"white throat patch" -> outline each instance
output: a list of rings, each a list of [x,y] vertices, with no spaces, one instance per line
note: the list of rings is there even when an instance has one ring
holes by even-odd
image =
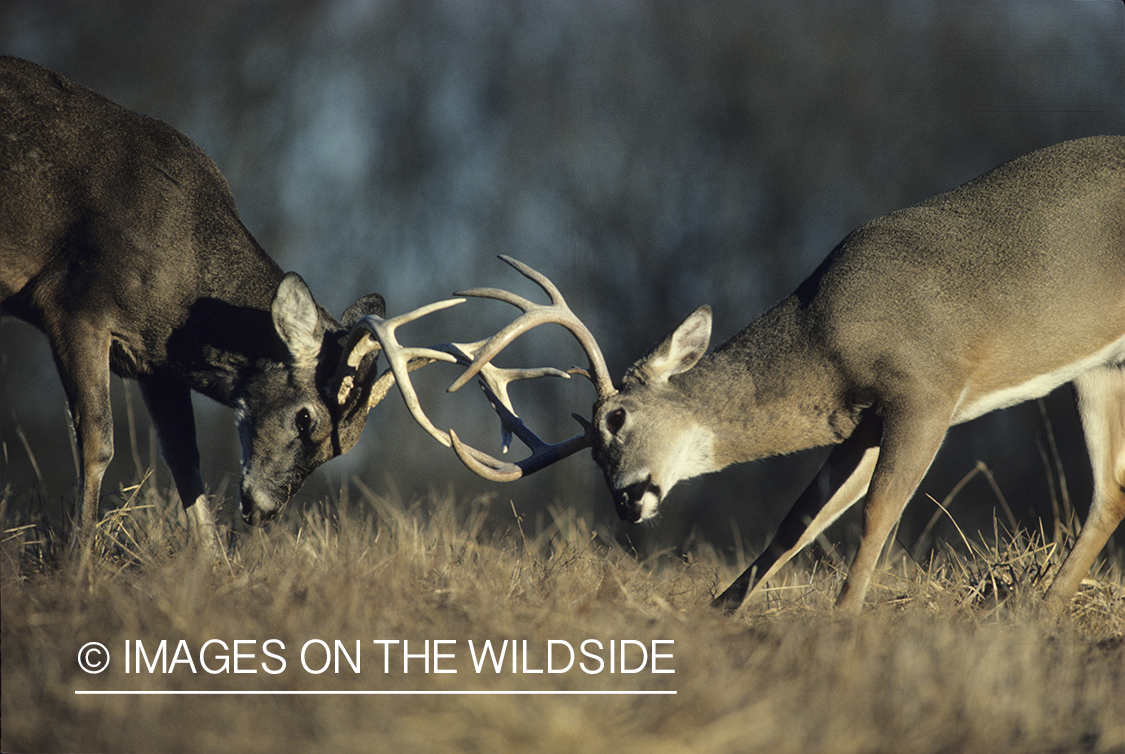
[[[681,433],[676,439],[664,457],[663,469],[655,470],[653,481],[664,496],[680,481],[718,470],[713,453],[715,438],[714,432],[706,427],[696,425]],[[646,520],[655,515],[660,502],[655,492],[650,490],[642,498],[640,520]]]
[[[665,492],[680,481],[717,470],[714,460],[713,450],[715,439],[714,432],[708,428],[697,425],[680,434],[667,457],[668,463],[661,482]]]

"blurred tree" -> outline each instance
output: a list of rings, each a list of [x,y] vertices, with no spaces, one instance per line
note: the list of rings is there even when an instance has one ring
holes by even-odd
[[[35,60],[190,135],[214,158],[231,183],[248,226],[282,266],[302,272],[323,304],[335,311],[374,287],[398,312],[471,284],[526,285],[491,257],[498,251],[515,255],[553,277],[600,338],[616,375],[690,311],[704,301],[715,307],[717,339],[732,334],[800,281],[846,232],[863,221],[952,187],[1010,158],[1047,144],[1093,133],[1125,131],[1125,8],[1119,1],[980,3],[966,0],[862,3],[503,2],[305,0],[187,4],[157,0],[106,2],[12,0],[0,8],[0,49]],[[61,391],[51,384],[49,355],[27,327],[7,321],[0,325],[0,440],[6,449],[0,480],[26,490],[34,477],[18,429],[47,468],[44,495],[66,497],[70,476]],[[634,541],[680,544],[695,528],[726,547],[730,520],[757,544],[807,478],[815,454],[731,470],[678,491],[658,528],[627,530]],[[381,490],[392,483],[411,495],[442,479],[467,492],[486,489],[416,429],[397,405],[385,405],[356,451],[326,468],[304,494],[319,497],[353,473]],[[1033,404],[961,428],[922,489],[940,496],[981,457],[994,467],[1007,494],[1037,515],[1049,509],[1049,490],[1034,440],[1044,429]],[[605,522],[613,517],[596,466],[582,457],[497,492],[534,511],[556,499]],[[593,391],[573,382],[521,388],[531,414],[559,437],[575,432],[569,411],[587,411]],[[476,338],[507,321],[501,305],[472,303],[405,331],[416,342]],[[1075,497],[1087,498],[1089,470],[1066,395],[1049,401]],[[494,427],[470,390],[449,400],[439,392],[453,375],[420,376],[440,424]],[[213,433],[209,479],[237,472],[237,444],[226,413],[198,401],[203,431]],[[510,359],[554,363],[574,349],[563,334],[536,334],[512,352]],[[992,498],[981,488],[982,510],[990,516]]]

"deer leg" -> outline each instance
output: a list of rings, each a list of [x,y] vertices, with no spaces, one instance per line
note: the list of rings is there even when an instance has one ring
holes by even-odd
[[[858,551],[849,569],[845,583],[836,601],[836,607],[845,612],[858,612],[861,608],[884,545],[908,502],[927,471],[945,435],[952,412],[934,411],[932,404],[926,405],[920,402],[912,409],[887,410],[884,420],[885,429],[880,455],[874,469],[864,507],[864,530]]]
[[[153,377],[140,380],[141,392],[160,440],[162,455],[173,476],[190,528],[210,555],[218,559],[222,548],[205,493],[197,444],[190,388],[182,383],[168,378]]]
[[[872,414],[865,418],[849,437],[833,449],[827,460],[784,518],[768,546],[748,568],[711,604],[731,614],[741,605],[748,593],[770,578],[866,492],[879,453],[882,425],[877,416]]]
[[[1110,366],[1089,371],[1075,380],[1078,404],[1094,474],[1094,496],[1086,521],[1076,542],[1045,595],[1045,608],[1055,616],[1064,613],[1096,557],[1125,516],[1125,366]]]
[[[112,417],[110,398],[109,335],[95,331],[79,332],[60,329],[52,331],[52,350],[66,395],[77,448],[79,472],[75,522],[69,545],[71,552],[90,543],[97,517],[102,479],[114,455]]]

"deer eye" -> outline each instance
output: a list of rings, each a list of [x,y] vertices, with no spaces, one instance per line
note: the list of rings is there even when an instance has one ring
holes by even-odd
[[[298,433],[304,436],[309,434],[313,421],[311,413],[308,408],[303,407],[296,412],[295,423]]]
[[[609,414],[606,419],[606,427],[611,434],[616,435],[623,427],[626,417],[626,411],[622,408],[618,408]]]

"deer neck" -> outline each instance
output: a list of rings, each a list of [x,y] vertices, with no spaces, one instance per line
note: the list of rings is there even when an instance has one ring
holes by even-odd
[[[281,277],[281,270],[263,255],[241,260],[245,268],[232,271],[207,288],[201,279],[196,299],[187,307],[185,319],[176,325],[167,338],[168,360],[182,370],[181,376],[192,388],[225,405],[234,406],[248,376],[266,370],[280,368],[287,362],[288,354],[275,329],[270,309],[272,298]],[[237,286],[226,282],[243,278],[253,282]]]
[[[717,469],[735,463],[840,442],[848,436],[859,422],[862,405],[847,399],[844,375],[806,330],[799,302],[791,296],[714,350],[694,368],[680,376],[680,387],[687,395],[697,423],[709,429],[714,439],[712,454]]]

